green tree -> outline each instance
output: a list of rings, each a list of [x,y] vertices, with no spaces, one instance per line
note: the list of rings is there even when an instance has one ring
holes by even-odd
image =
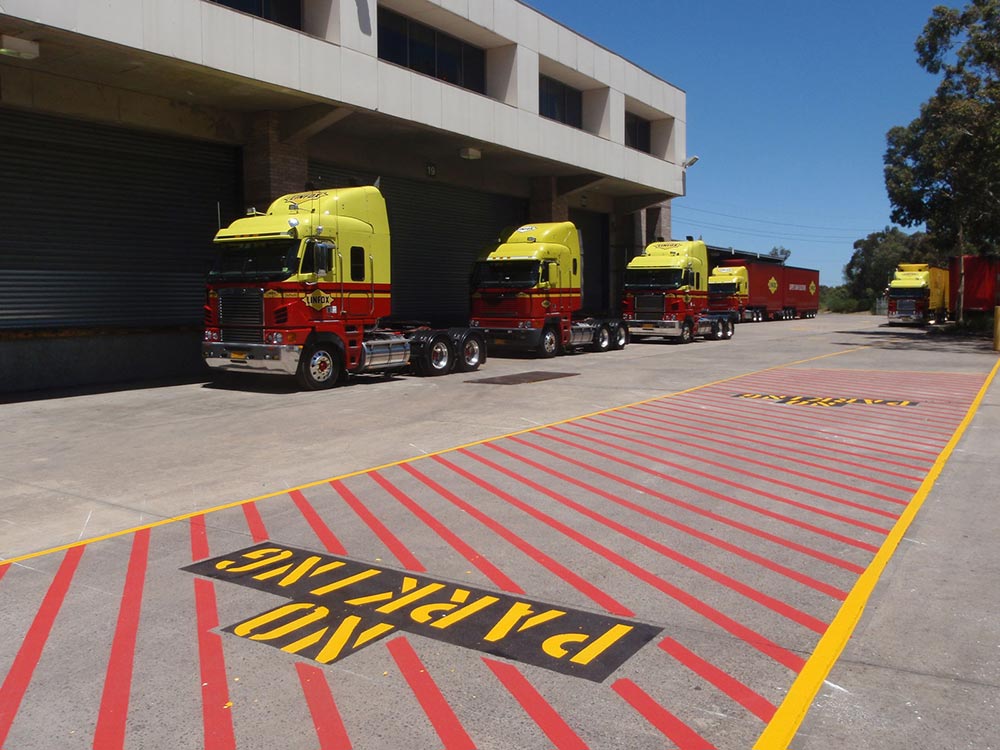
[[[938,246],[953,248],[955,254],[995,252],[1000,246],[1000,0],[970,0],[963,10],[940,6],[936,7],[916,43],[917,61],[929,73],[943,76],[934,96],[921,106],[920,115],[907,126],[896,126],[888,132],[885,159],[885,181],[892,208],[891,220],[908,227],[923,224]]]
[[[907,234],[896,227],[887,227],[881,231],[872,233],[854,243],[854,253],[844,269],[845,286],[848,295],[859,302],[859,309],[870,308],[878,297],[882,296],[897,265],[902,262],[945,265],[940,253],[927,235],[923,233]]]
[[[792,253],[792,251],[782,246],[774,246],[769,254],[770,257],[779,258],[783,262],[787,260]]]

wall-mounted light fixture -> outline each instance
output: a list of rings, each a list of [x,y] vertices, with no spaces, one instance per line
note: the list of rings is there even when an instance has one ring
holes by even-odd
[[[459,155],[462,159],[469,160],[478,160],[482,158],[482,153],[479,149],[472,147],[463,147],[459,149]]]
[[[0,38],[0,54],[11,57],[27,60],[31,60],[39,57],[39,45],[37,42],[12,36],[2,35]]]
[[[681,165],[684,170],[692,166],[698,162],[700,157],[696,155],[693,155],[682,163]]]

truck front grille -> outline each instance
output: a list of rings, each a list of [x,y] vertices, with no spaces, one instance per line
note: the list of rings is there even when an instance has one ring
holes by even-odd
[[[251,343],[263,343],[263,289],[232,288],[219,290],[219,317],[223,342]]]
[[[637,314],[650,314],[660,316],[664,313],[665,298],[660,295],[637,295],[635,298],[635,310]]]

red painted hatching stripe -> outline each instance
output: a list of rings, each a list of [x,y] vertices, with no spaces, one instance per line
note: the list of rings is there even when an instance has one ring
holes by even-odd
[[[202,687],[202,709],[205,750],[234,750],[236,746],[228,689],[225,660],[221,637],[211,631],[219,626],[214,584],[207,579],[195,578],[193,582],[194,586],[200,671]],[[204,514],[190,518],[192,560],[197,561],[211,556],[206,532]]]
[[[698,462],[707,466],[714,466],[727,472],[736,473],[756,480],[813,496],[840,505],[895,520],[899,514],[841,498],[812,488],[759,474],[731,465],[699,457]],[[567,430],[553,427],[553,431],[580,438],[633,455],[649,459],[669,467],[687,472],[704,479],[739,488],[746,487],[738,482],[659,458],[639,450],[628,448]],[[790,505],[854,525],[887,534],[891,529],[866,524],[847,517],[762,491],[757,489],[756,494]],[[854,492],[905,506],[907,502],[879,494],[857,489],[824,479],[824,483],[847,488]],[[578,423],[579,428],[620,440],[628,439],[617,433]],[[632,439],[629,442],[657,451],[683,456],[676,451],[664,451],[662,447],[644,440]],[[786,468],[781,473],[816,478]]]
[[[480,487],[564,535],[688,608],[737,638],[795,672],[800,671],[804,665],[804,659],[724,614],[680,588],[642,568],[630,560],[536,509],[532,506],[495,487],[476,475],[440,457],[435,455],[434,459]]]
[[[717,667],[702,658],[671,638],[667,637],[657,645],[663,650],[741,705],[764,722],[770,721],[777,708],[760,695]]]
[[[877,546],[860,541],[764,508],[745,501],[730,497],[671,475],[656,471],[635,463],[618,459],[616,463],[696,491],[706,496],[715,498],[721,501],[750,511],[789,525],[797,527],[860,549],[875,553],[879,550]],[[535,435],[596,455],[607,461],[607,456],[598,450],[579,445],[543,432],[536,432]],[[530,446],[532,444],[515,438],[509,438]],[[617,478],[619,482],[628,483],[624,478]],[[642,488],[643,492],[648,492],[648,488]]]
[[[699,561],[662,544],[547,488],[540,484],[508,470],[484,457],[464,449],[460,453],[474,459],[497,472],[516,480],[538,492],[590,519],[719,584],[769,609],[773,612],[820,634],[826,631],[827,623]],[[566,533],[572,530],[539,513],[550,524]],[[594,543],[593,549],[606,556],[605,549]],[[582,537],[573,532],[573,537],[579,541]]]
[[[41,656],[54,623],[63,603],[85,547],[79,546],[68,549],[62,562],[54,577],[0,689],[0,747],[4,747],[4,743],[13,723]]]
[[[426,572],[426,569],[410,550],[340,481],[334,481],[330,483],[334,489],[354,511],[370,528],[401,563],[405,568],[419,572]]]
[[[331,692],[324,671],[318,667],[298,661],[295,666],[320,745],[318,750],[351,750],[352,744]]]
[[[523,463],[607,500],[686,534],[757,564],[790,579],[840,600],[846,599],[847,592],[813,578],[739,546],[658,513],[606,491],[508,450],[494,443],[486,443],[486,447],[504,454],[510,458]]]
[[[387,647],[408,684],[444,745],[445,750],[476,750],[476,746],[466,731],[409,642],[405,637],[399,637],[388,642]]]
[[[588,745],[575,733],[558,713],[526,678],[512,665],[483,657],[483,661],[555,746],[556,750],[588,750]]]
[[[904,486],[873,476],[847,471],[842,467],[846,465],[859,465],[852,462],[840,461],[834,466],[828,459],[826,464],[811,461],[788,455],[792,453],[817,456],[808,452],[794,449],[786,449],[780,452],[756,447],[753,451],[755,455],[790,461],[800,465],[843,476],[850,477],[905,493],[912,494],[914,488]],[[606,414],[603,418],[591,417],[592,421],[612,428],[631,429],[614,423],[620,422],[650,429],[657,429],[655,425],[635,419],[631,419],[615,414]],[[711,450],[718,446],[726,446],[736,450],[731,453],[725,454],[729,459],[742,460],[741,453],[747,449],[746,442],[737,442],[713,438],[707,446]],[[637,429],[637,434],[673,441],[676,433],[652,432]],[[661,423],[669,424],[676,432],[677,426],[662,420]],[[915,478],[901,475],[914,483],[918,483]],[[774,464],[757,463],[774,468]],[[705,449],[706,443],[702,442],[699,447]],[[703,430],[704,434],[714,432],[710,430]],[[892,473],[880,469],[881,473],[888,474]],[[733,434],[717,432],[729,436]]]
[[[534,450],[551,456],[607,479],[696,514],[752,535],[833,565],[858,574],[864,572],[864,568],[837,557],[823,553],[779,536],[704,509],[651,488],[646,487],[553,450],[512,437],[508,440],[519,443]],[[739,502],[711,492],[710,496],[715,496],[727,502]]]
[[[94,737],[93,747],[98,750],[110,750],[124,747],[126,724],[129,708],[135,652],[148,559],[150,536],[150,528],[145,528],[135,532],[123,588],[115,633],[109,658],[104,687]]]
[[[322,543],[328,552],[339,555],[346,555],[346,550],[339,540],[325,523],[300,490],[293,490],[289,494],[298,509]]]
[[[268,534],[256,503],[244,503],[242,507],[254,544],[268,540]]]
[[[377,472],[372,472],[368,475],[399,502],[421,520],[457,551],[471,564],[478,569],[496,586],[502,590],[521,595],[525,594],[524,590],[502,572],[487,559],[465,542],[412,499],[393,485],[383,476]]]
[[[675,744],[678,750],[716,750],[712,744],[703,738],[657,702],[630,680],[621,678],[610,687],[627,702],[653,726]]]
[[[606,593],[556,561],[537,548],[526,542],[514,533],[459,497],[408,464],[404,464],[400,467],[406,471],[450,502],[474,518],[565,582],[609,612],[622,617],[633,617],[635,613]]]
[[[9,562],[5,564],[0,564],[0,579],[1,581],[7,571],[10,567],[10,566]]]
[[[818,432],[805,433],[792,429],[788,429],[788,422],[765,419],[757,415],[746,414],[745,422],[760,425],[774,424],[774,436],[787,435],[814,440],[827,440],[816,447],[828,448],[833,452],[837,452],[858,457],[871,459],[871,455],[844,450],[848,447],[859,447],[848,443],[838,443],[831,441],[829,433]],[[885,459],[886,455],[927,464],[933,464],[933,459],[914,456],[910,454],[887,450],[883,444],[866,439],[865,443],[871,446],[873,451],[877,452],[878,460],[908,468],[919,468],[912,465]],[[677,419],[679,424],[686,418],[675,413],[683,412],[685,404],[674,402],[667,404],[649,402],[649,406],[659,414],[667,414]],[[716,409],[700,404],[694,407],[696,413],[702,416],[711,416],[716,415],[731,422],[734,415],[731,409]],[[750,432],[753,434],[767,435],[767,433]]]
[[[753,432],[741,426],[736,433],[742,442],[733,444],[746,449],[751,445],[753,450],[759,450],[756,446],[778,448],[785,454],[796,454],[823,459],[827,461],[836,460],[837,465],[845,465],[868,469],[872,466],[871,458],[866,462],[848,460],[842,457],[833,458],[832,454],[853,455],[845,452],[833,450],[823,453],[791,447],[785,445],[777,446],[776,435],[767,435],[767,439],[751,439],[749,435],[761,435],[766,433]],[[725,425],[717,421],[700,420],[685,416],[683,422],[684,429],[689,429],[692,424],[702,425],[699,431],[707,435],[733,437],[734,433],[731,425]],[[636,407],[632,410],[642,413],[633,416],[645,421],[636,423],[649,426],[649,422],[672,425],[675,429],[680,427],[675,419],[666,419],[661,416],[645,416],[649,412]],[[921,479],[912,474],[888,470],[883,467],[879,469],[884,475],[905,479],[919,485]],[[801,446],[811,446],[810,443],[783,438],[777,438],[782,442],[786,442]],[[609,417],[626,421],[631,421],[610,413]],[[714,427],[723,429],[710,429]]]

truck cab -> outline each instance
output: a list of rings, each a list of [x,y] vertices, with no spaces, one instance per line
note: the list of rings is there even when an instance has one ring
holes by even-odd
[[[497,243],[486,248],[474,265],[471,280],[471,326],[485,334],[489,345],[532,351],[543,357],[550,357],[577,347],[586,347],[601,351],[625,346],[626,332],[619,319],[585,316],[582,311],[582,260],[578,229],[570,222],[552,222],[525,225],[503,231]]]
[[[640,340],[647,337],[666,337],[688,344],[696,335],[718,339],[731,338],[732,326],[728,312],[710,310],[708,302],[708,257],[705,242],[690,239],[686,241],[660,241],[648,245],[643,252],[628,263],[624,277],[623,315],[631,338]]]
[[[453,369],[473,370],[485,361],[485,344],[462,328],[434,331],[423,325],[387,326],[385,320],[391,315],[390,236],[385,200],[375,186],[310,191],[281,196],[262,214],[251,209],[246,216],[219,230],[214,239],[217,249],[216,261],[208,277],[202,350],[204,361],[214,371],[249,372],[295,375],[306,389],[330,388],[348,373],[400,370],[408,366],[420,374],[443,374]]]
[[[714,268],[708,279],[708,304],[711,311],[723,313],[728,313],[730,322],[734,323],[742,321],[746,312],[749,293],[749,280],[747,268],[743,266],[719,266]]]
[[[887,289],[887,314],[889,324],[900,324],[905,323],[922,324],[933,323],[946,318],[948,303],[948,271],[927,264],[900,263],[897,267]]]

